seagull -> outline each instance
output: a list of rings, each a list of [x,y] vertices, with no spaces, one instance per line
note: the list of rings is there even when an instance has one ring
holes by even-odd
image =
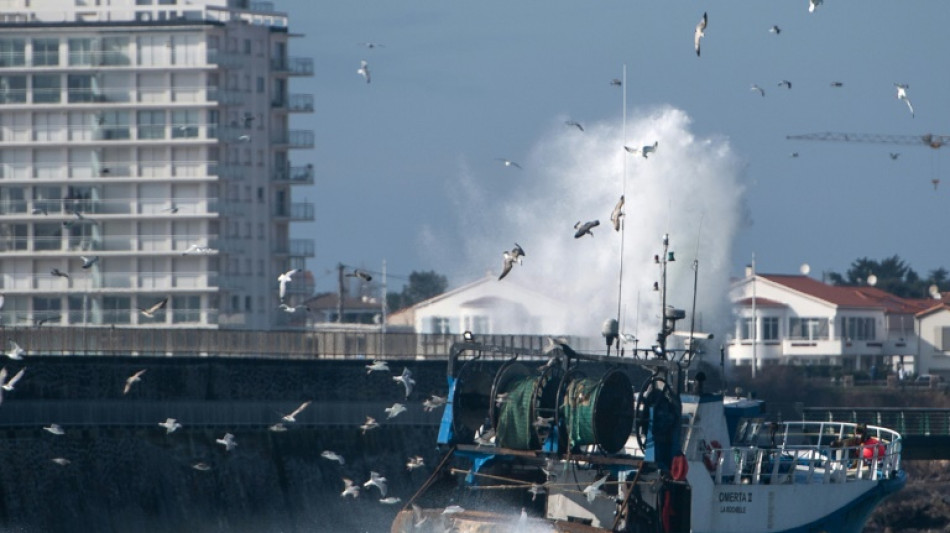
[[[221,438],[214,441],[224,446],[226,452],[229,452],[237,446],[237,444],[232,433],[227,433]]]
[[[780,87],[784,87],[788,89],[792,89],[792,83],[787,80],[783,80],[777,84]]]
[[[369,84],[371,80],[370,77],[370,73],[367,61],[361,59],[361,66],[356,72],[364,78],[366,83]]]
[[[169,207],[162,210],[164,212],[169,212],[173,214],[178,212],[180,210],[179,209],[175,203],[171,203]],[[253,117],[250,118],[253,119]]]
[[[396,497],[389,497],[385,498],[382,498],[378,501],[381,503],[389,505],[393,505],[400,502],[402,498]]]
[[[367,416],[365,423],[360,426],[362,434],[365,435],[366,431],[374,429],[380,426],[373,417]]]
[[[37,207],[33,208],[31,214],[37,215],[39,214],[48,215],[48,209],[44,206],[42,207]]]
[[[514,167],[519,169],[523,168],[517,163],[508,159],[504,158],[496,158],[496,160],[500,161],[507,167]]]
[[[933,178],[931,181],[935,190],[937,190],[940,180],[939,178]]]
[[[360,489],[359,485],[354,484],[352,480],[348,478],[341,478],[346,486],[341,494],[341,498],[342,497],[350,496],[354,498],[358,498]]]
[[[648,158],[649,153],[655,153],[658,146],[658,141],[655,141],[653,145],[649,145],[639,148],[635,148],[624,146],[624,148],[628,153],[639,154],[646,158]]]
[[[63,435],[65,433],[61,426],[55,423],[51,423],[49,426],[43,427],[44,430],[54,435],[59,436]]]
[[[899,158],[900,154],[901,153],[896,153],[892,152],[888,154],[892,160],[896,160]]]
[[[700,55],[700,41],[704,35],[704,31],[707,25],[707,14],[708,13],[704,12],[703,16],[699,23],[695,26],[694,41],[694,45],[697,57],[701,56]]]
[[[532,425],[537,428],[549,427],[554,421],[554,417],[545,417],[538,415]]]
[[[7,381],[2,384],[2,389],[5,391],[12,392],[16,384],[23,376],[27,367],[23,367],[14,375]],[[0,381],[6,377],[6,372],[5,367],[0,374]]]
[[[519,265],[523,262],[522,258],[526,255],[522,247],[517,242],[511,251],[503,251],[503,269],[498,279],[501,280],[508,274],[516,261],[517,261]]]
[[[446,399],[447,398],[432,394],[431,398],[427,399],[423,402],[423,407],[425,412],[430,412],[446,403]]]
[[[589,221],[582,224],[579,220],[573,227],[577,230],[574,235],[575,238],[579,238],[586,234],[593,236],[591,229],[599,225],[599,220],[592,220],[594,221]]]
[[[792,152],[790,155],[790,157],[795,158],[799,157],[799,153],[797,152]]]
[[[424,515],[421,507],[414,503],[412,504],[413,526],[415,529],[419,529],[422,525],[428,518]]]
[[[460,506],[456,505],[451,505],[446,507],[445,507],[441,514],[446,515],[458,514],[466,510]]]
[[[776,25],[774,25],[770,27],[768,31],[777,35],[779,35],[782,31],[780,27]]]
[[[622,82],[620,79],[616,78],[615,78],[610,81],[610,85],[615,86],[622,86]]]
[[[823,4],[823,0],[809,0],[809,6],[808,10],[810,13],[814,12],[819,5]]]
[[[835,88],[839,88],[843,86],[843,83],[839,81],[835,81],[831,82],[830,86]]]
[[[366,365],[365,366],[367,369],[367,375],[374,371],[385,371],[389,372],[390,370],[388,366],[387,362],[379,360],[374,360],[372,364]]]
[[[65,466],[70,465],[71,461],[65,458],[61,457],[57,457],[52,459],[51,460],[51,461],[61,466]]]
[[[568,126],[575,127],[580,130],[578,131],[584,132],[584,130],[583,126],[579,123],[573,120],[569,120],[564,123]]]
[[[288,414],[283,416],[282,419],[283,421],[291,423],[296,422],[295,416],[299,414],[311,404],[311,401],[308,400],[299,405],[295,410]]]
[[[9,350],[5,353],[7,357],[13,360],[22,360],[22,356],[26,353],[24,349],[18,345],[15,341],[11,340],[10,339],[9,344],[11,345]]]
[[[405,389],[406,395],[407,399],[411,393],[413,387],[415,383],[411,376],[411,372],[405,366],[401,375],[392,377],[393,381],[403,384]]]
[[[896,98],[905,101],[913,118],[914,116],[914,110],[912,105],[909,99],[908,99],[906,91],[909,87],[908,85],[904,84],[895,83],[897,90]]]
[[[362,270],[358,269],[354,269],[353,273],[347,273],[346,276],[349,277],[356,277],[366,282],[372,281],[372,276],[368,273]]]
[[[69,275],[66,273],[61,271],[57,268],[53,268],[50,272],[51,275],[61,277],[68,279],[69,279]]]
[[[178,422],[175,418],[168,418],[163,422],[159,422],[158,425],[164,427],[166,430],[166,434],[172,433],[178,429],[182,428],[182,424]]]
[[[756,84],[752,84],[750,88],[750,90],[759,92],[762,97],[766,96],[765,95],[765,90],[760,87]]]
[[[274,432],[283,432],[288,431],[286,427],[282,422],[278,422],[268,427],[268,430]]]
[[[130,390],[134,383],[141,381],[141,377],[146,371],[146,369],[143,369],[136,372],[132,375],[127,378],[124,385],[123,394],[127,394]]]
[[[357,43],[369,49],[380,48],[385,47],[385,45],[380,43],[368,42],[365,42],[361,43]]]
[[[546,490],[544,486],[540,484],[532,484],[528,492],[532,494],[532,501],[535,501],[536,497],[541,494],[545,494]]]
[[[192,468],[199,471],[207,471],[211,469],[210,465],[207,464],[203,462],[196,462],[191,465]]]
[[[390,407],[383,409],[387,414],[387,419],[393,418],[406,411],[405,405],[397,402]]]
[[[190,255],[204,255],[211,254],[215,252],[215,250],[209,247],[202,246],[196,243],[191,243],[189,247],[182,252],[181,256]]]
[[[408,462],[406,464],[407,470],[411,471],[417,468],[424,466],[424,457],[416,455],[408,458]]]
[[[88,269],[98,262],[100,258],[99,256],[87,257],[89,256],[82,256],[79,258],[83,261],[82,269]]]
[[[307,312],[311,311],[310,307],[304,304],[300,304],[295,306],[290,306],[282,302],[278,307],[278,309],[282,310],[288,313],[292,314],[300,310],[304,310]]]
[[[138,308],[142,315],[148,318],[154,318],[156,312],[165,307],[168,301],[168,297],[166,297],[161,300],[148,308]]]
[[[279,275],[277,279],[279,283],[279,298],[282,302],[284,300],[286,292],[286,285],[292,281],[292,276],[296,273],[300,271],[300,269],[292,269]]]
[[[611,221],[616,232],[620,230],[621,218],[624,214],[622,210],[625,200],[622,194],[618,202],[611,213],[610,218]]]
[[[321,457],[325,458],[325,459],[338,462],[340,465],[344,465],[345,461],[343,457],[336,453],[330,450],[325,450],[321,453]]]
[[[605,476],[594,482],[589,485],[583,489],[583,493],[586,495],[588,502],[592,503],[596,497],[602,493],[601,488],[607,479],[608,479],[609,475],[605,475]]]
[[[370,480],[366,481],[363,485],[364,488],[368,488],[375,485],[380,492],[381,496],[385,497],[387,490],[387,479],[374,471],[370,471]]]

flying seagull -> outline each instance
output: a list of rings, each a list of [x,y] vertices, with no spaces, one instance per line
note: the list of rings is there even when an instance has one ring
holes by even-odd
[[[24,349],[18,345],[14,340],[9,340],[10,348],[6,353],[7,357],[13,360],[22,360],[22,356],[26,353]]]
[[[369,84],[371,80],[370,77],[370,73],[367,61],[361,59],[361,66],[356,72],[364,78],[366,83]]]
[[[622,82],[620,79],[616,78],[615,78],[610,81],[610,85],[615,86],[622,86]]]
[[[628,146],[624,146],[624,149],[629,153],[643,155],[641,156],[647,159],[650,153],[655,153],[658,146],[658,141],[655,141],[653,145],[647,145],[640,148],[633,148]]]
[[[405,366],[401,375],[392,377],[393,381],[398,383],[402,383],[405,389],[406,396],[407,400],[415,384],[415,380],[411,376],[411,372]]]
[[[390,371],[389,367],[387,362],[379,360],[375,360],[370,364],[365,366],[367,369],[367,376],[374,371]]]
[[[69,275],[66,273],[61,271],[57,268],[53,268],[50,272],[51,275],[64,278],[69,279]]]
[[[7,381],[2,383],[2,389],[9,392],[13,391],[16,384],[23,376],[27,367],[23,367],[14,375]],[[6,377],[6,372],[5,368],[0,371],[0,376],[4,376],[0,380]]]
[[[199,471],[208,471],[212,468],[207,463],[201,462],[196,462],[191,465],[192,468]]]
[[[760,87],[756,84],[752,84],[750,88],[751,92],[752,91],[760,92],[759,93],[763,98],[765,95],[765,90]]]
[[[46,431],[54,435],[60,436],[65,433],[61,426],[55,423],[51,423],[50,425],[43,428]]]
[[[51,460],[51,461],[61,466],[68,466],[71,462],[71,461],[65,458],[61,457],[57,457],[52,459]]]
[[[406,464],[407,470],[411,471],[417,468],[424,466],[424,457],[416,455],[409,457]]]
[[[365,423],[360,426],[361,431],[365,436],[365,432],[379,427],[379,425],[373,417],[367,416]]]
[[[901,153],[898,153],[890,152],[889,155],[892,160],[896,160],[899,158],[900,154]]]
[[[500,161],[507,167],[514,167],[519,169],[523,168],[517,163],[508,159],[504,158],[496,158],[496,160]]]
[[[292,314],[300,310],[304,310],[310,313],[310,307],[304,304],[300,304],[295,306],[290,306],[282,302],[278,307],[278,309],[282,310],[288,313]]]
[[[279,297],[280,301],[284,300],[286,293],[286,285],[292,280],[292,276],[300,270],[298,269],[293,269],[279,275],[277,279],[279,284]]]
[[[616,232],[620,230],[621,218],[624,214],[622,210],[624,203],[624,197],[622,194],[618,202],[611,213],[610,218],[611,221]]]
[[[370,42],[364,42],[362,43],[358,43],[363,46],[364,46],[369,49],[380,48],[385,47],[385,45],[380,43]]]
[[[579,220],[574,226],[576,230],[574,237],[579,238],[586,234],[592,236],[593,236],[591,229],[599,225],[599,220],[592,220],[594,221],[589,221],[582,224]]]
[[[156,312],[165,307],[168,301],[168,297],[166,297],[161,300],[148,308],[138,308],[141,314],[146,317],[150,318],[154,318]]]
[[[784,87],[788,89],[792,89],[792,83],[787,80],[783,80],[777,84],[780,87]]]
[[[123,391],[124,395],[128,393],[133,385],[141,380],[142,375],[146,372],[146,369],[143,369],[136,372],[130,376],[126,379]]]
[[[605,476],[594,482],[589,485],[583,489],[583,493],[586,495],[588,502],[593,502],[597,496],[602,494],[601,488],[609,476],[605,475]]]
[[[288,414],[283,416],[282,419],[283,421],[291,423],[296,422],[295,416],[299,414],[311,404],[311,401],[307,400],[300,404],[295,410]]]
[[[809,0],[809,6],[808,11],[811,13],[815,11],[819,5],[823,4],[823,0]]]
[[[913,118],[914,116],[914,110],[912,105],[907,95],[906,91],[909,87],[908,85],[904,84],[895,83],[897,90],[896,98],[905,101]]]
[[[286,427],[282,422],[278,422],[268,427],[268,430],[274,432],[283,432],[288,431]]]
[[[781,33],[781,29],[778,25],[774,25],[769,28],[769,32],[778,35]]]
[[[839,81],[834,81],[830,83],[830,86],[835,88],[839,88],[843,86],[843,83]]]
[[[503,251],[503,266],[502,271],[498,279],[501,280],[509,273],[516,261],[519,265],[522,264],[522,259],[525,254],[523,250],[517,242],[511,251]]]
[[[191,243],[189,247],[182,252],[181,256],[190,255],[206,255],[211,254],[216,251],[210,247],[202,246],[196,243]]]
[[[579,131],[584,132],[584,130],[583,126],[579,123],[573,120],[569,120],[565,122],[565,124],[570,127],[576,127]]]
[[[218,443],[224,446],[226,452],[230,452],[234,448],[238,445],[237,444],[232,433],[226,433],[222,438],[216,439],[216,443]]]
[[[343,457],[333,451],[329,450],[325,450],[321,453],[321,457],[325,458],[325,459],[338,462],[340,465],[344,465],[345,461]]]
[[[99,256],[87,257],[89,256],[82,256],[79,258],[83,261],[82,269],[88,269],[98,262],[100,258]]]
[[[393,418],[406,411],[405,405],[397,402],[390,407],[383,409],[387,414],[387,419]]]
[[[346,478],[342,478],[345,485],[343,492],[341,493],[341,497],[352,496],[354,499],[359,497],[360,486],[353,483],[352,479]]]
[[[364,488],[368,488],[375,485],[380,492],[381,496],[385,496],[387,491],[387,479],[374,471],[370,471],[370,480],[366,481],[363,485]]]
[[[707,14],[705,11],[702,18],[698,23],[695,28],[694,37],[694,45],[697,57],[701,56],[700,55],[700,41],[704,35],[704,31],[707,25]]]
[[[166,430],[166,434],[169,434],[181,428],[182,424],[178,422],[175,418],[168,418],[163,422],[159,422],[158,425],[164,427]]]
[[[447,398],[443,397],[433,394],[430,398],[425,400],[423,404],[424,411],[430,412],[439,407],[446,404]]]

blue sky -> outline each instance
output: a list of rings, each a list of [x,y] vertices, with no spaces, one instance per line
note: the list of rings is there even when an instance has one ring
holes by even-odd
[[[613,179],[612,195],[638,190],[637,177],[647,160],[622,162],[622,92],[608,83],[626,68],[627,144],[645,144],[657,139],[628,137],[674,131],[718,148],[665,168],[666,175],[689,173],[705,183],[685,181],[659,198],[638,197],[626,207],[668,221],[684,215],[681,203],[707,201],[694,209],[687,235],[672,235],[689,244],[728,231],[728,238],[712,238],[717,273],[739,275],[754,253],[760,272],[795,273],[806,262],[816,278],[823,271],[845,272],[854,258],[900,256],[921,275],[949,263],[946,252],[950,182],[947,148],[785,140],[787,135],[827,131],[914,135],[929,133],[950,135],[950,73],[944,27],[950,18],[950,1],[828,0],[811,14],[806,0],[771,2],[740,0],[719,3],[614,1],[348,1],[276,0],[276,8],[290,15],[291,32],[305,34],[291,42],[291,55],[314,57],[315,77],[294,80],[290,91],[315,94],[315,114],[294,117],[293,127],[315,130],[316,149],[292,154],[295,164],[314,163],[317,184],[295,190],[295,197],[315,202],[316,223],[295,225],[293,237],[314,238],[317,257],[309,261],[319,290],[333,290],[337,263],[378,271],[386,260],[391,290],[400,288],[409,272],[433,270],[447,275],[453,287],[501,267],[501,251],[518,242],[527,249],[522,277],[543,275],[542,233],[565,235],[557,254],[585,253],[571,247],[574,219],[607,218],[615,200],[602,200],[605,212],[572,212],[570,200]],[[590,144],[614,134],[617,154],[600,155],[624,166],[624,185],[595,165],[572,165],[576,178],[557,176],[549,146],[559,146],[562,168],[604,152]],[[562,222],[518,209],[528,197],[565,214]],[[700,58],[693,51],[693,31],[705,9],[709,18]],[[714,201],[740,214],[738,222],[719,226]],[[895,82],[906,83],[916,117],[896,97]],[[675,127],[647,127],[673,111],[686,118]],[[704,157],[716,159],[709,167],[731,175],[728,179],[703,178]],[[362,59],[368,60],[373,82],[365,84],[356,71]],[[585,134],[563,125],[570,118],[587,126]],[[523,171],[502,166],[500,156],[522,163]],[[661,145],[649,162],[660,162],[671,139]],[[592,242],[603,243],[609,233],[603,226]],[[749,89],[753,83],[765,88],[765,98]],[[386,46],[368,50],[362,42],[381,43]],[[777,86],[782,79],[793,82],[790,90]],[[783,30],[778,36],[767,30],[774,24]],[[931,179],[943,180],[935,191]]]

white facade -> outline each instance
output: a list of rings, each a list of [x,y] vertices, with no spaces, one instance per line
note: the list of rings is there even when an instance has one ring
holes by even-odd
[[[312,96],[288,93],[290,77],[313,75],[313,60],[288,57],[287,17],[264,3],[230,0],[0,0],[0,290],[5,295],[1,324],[182,326],[268,329],[283,319],[275,301],[277,273],[304,266],[304,258],[313,255],[312,242],[289,239],[290,222],[313,220],[312,204],[291,201],[291,185],[312,183],[312,165],[292,166],[289,150],[313,147],[313,132],[290,130],[290,113],[312,111]],[[168,297],[167,307],[150,319],[138,311]],[[100,259],[85,269],[81,257]]]
[[[841,366],[847,371],[868,370],[875,365],[881,372],[895,360],[905,356],[909,362],[918,349],[914,315],[926,304],[919,300],[903,299],[870,287],[835,287],[801,276],[762,275],[749,273],[745,278],[734,283],[730,295],[736,317],[735,328],[726,344],[728,358],[736,365],[750,365],[755,361],[757,367],[773,364],[807,364]]]
[[[950,380],[950,307],[944,304],[940,304],[918,314],[916,318],[918,322],[918,328],[920,339],[920,348],[915,359],[916,373],[921,374],[929,374],[942,376],[946,380]]]

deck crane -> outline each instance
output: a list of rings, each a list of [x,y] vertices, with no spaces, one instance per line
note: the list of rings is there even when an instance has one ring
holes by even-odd
[[[900,135],[822,132],[818,133],[795,135],[789,135],[785,138],[789,140],[828,141],[853,142],[926,146],[936,149],[940,148],[950,143],[950,136],[944,135],[925,134],[921,135]]]

